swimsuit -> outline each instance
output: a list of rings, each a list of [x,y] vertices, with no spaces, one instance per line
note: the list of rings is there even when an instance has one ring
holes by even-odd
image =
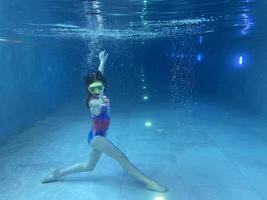
[[[90,144],[90,143],[95,136],[101,136],[105,137],[107,135],[107,131],[109,127],[110,121],[110,107],[108,103],[107,105],[101,106],[101,110],[99,115],[93,115],[95,114],[91,113],[92,122],[92,126],[91,129],[88,134],[88,144]]]

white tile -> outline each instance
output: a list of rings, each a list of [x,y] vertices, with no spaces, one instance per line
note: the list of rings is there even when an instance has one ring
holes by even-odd
[[[240,168],[254,168],[255,170],[259,169],[267,169],[267,161],[266,157],[267,153],[267,143],[265,144],[249,144],[241,146],[224,147],[220,147],[220,148],[225,155],[236,165]]]
[[[186,185],[205,186],[216,186],[221,187],[232,188],[251,189],[250,185],[245,178],[240,172],[238,168],[214,145],[206,144],[172,144],[172,147],[175,152],[175,156],[177,160],[179,168],[179,175],[183,178]]]
[[[189,193],[190,200],[236,200],[240,199],[245,200],[263,200],[259,194],[254,190],[231,189],[225,189],[213,187],[204,187],[194,186],[188,187],[187,185],[187,190]]]

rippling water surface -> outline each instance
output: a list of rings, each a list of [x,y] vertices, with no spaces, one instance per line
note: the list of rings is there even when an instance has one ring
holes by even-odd
[[[217,1],[205,0],[199,1],[171,0],[167,1],[159,0],[128,0],[122,1],[118,0],[88,1],[60,0],[62,1],[40,1],[29,4],[20,2],[12,7],[12,5],[6,8],[3,1],[2,12],[4,16],[1,20],[2,27],[0,27],[0,42],[18,42],[16,39],[18,35],[51,37],[60,38],[73,38],[84,39],[94,37],[109,37],[117,39],[140,39],[178,36],[182,34],[188,34],[192,35],[209,33],[226,32],[238,36],[245,36],[250,35],[266,37],[266,31],[263,26],[267,23],[266,16],[267,1],[259,0],[221,0]],[[20,10],[16,8],[18,4],[21,4]]]

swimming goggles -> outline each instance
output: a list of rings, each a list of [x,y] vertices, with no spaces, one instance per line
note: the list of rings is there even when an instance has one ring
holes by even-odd
[[[88,89],[89,91],[90,92],[94,94],[99,94],[103,91],[104,87],[105,86],[101,83],[103,82],[96,81],[98,82],[95,82],[89,85]]]

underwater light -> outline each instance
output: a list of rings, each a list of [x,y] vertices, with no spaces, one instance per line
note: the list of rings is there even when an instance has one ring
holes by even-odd
[[[202,54],[198,54],[197,57],[197,58],[198,61],[202,61],[203,59],[203,55]]]
[[[146,94],[144,97],[143,95],[143,100],[148,100],[148,96]]]
[[[151,127],[152,126],[152,122],[150,121],[146,121],[145,123],[145,127]]]
[[[240,56],[239,59],[239,65],[242,65],[243,63],[243,56]]]
[[[146,89],[146,86],[143,86],[142,89]]]
[[[159,196],[158,196],[153,199],[155,200],[164,200],[164,198]]]
[[[144,82],[146,80],[143,79],[140,81]]]

